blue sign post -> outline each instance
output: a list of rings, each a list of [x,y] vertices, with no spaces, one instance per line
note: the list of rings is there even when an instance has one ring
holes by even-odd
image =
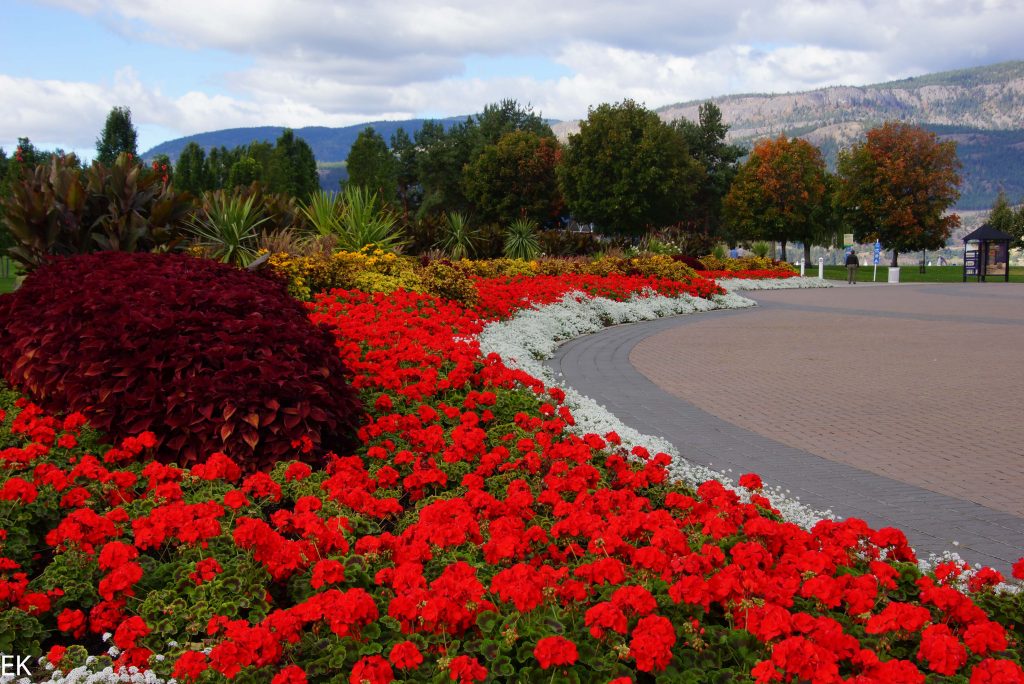
[[[880,258],[880,254],[881,248],[879,240],[876,239],[874,244],[873,259],[873,282],[875,282],[877,273],[877,267],[879,263]]]

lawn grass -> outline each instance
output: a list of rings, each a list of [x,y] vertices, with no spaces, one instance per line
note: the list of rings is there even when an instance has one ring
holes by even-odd
[[[900,283],[925,283],[962,282],[963,276],[963,266],[934,266],[926,267],[926,273],[920,273],[919,266],[900,266]],[[839,265],[824,265],[824,279],[846,281],[847,277],[847,270],[845,266]],[[872,282],[873,265],[859,267],[857,278],[858,282]],[[1024,283],[1024,267],[1010,267],[1010,282]],[[888,282],[888,266],[879,265],[877,271],[876,282]],[[808,277],[817,277],[817,265],[807,268],[805,272]],[[1001,276],[989,276],[987,282],[1003,282]],[[968,282],[977,282],[976,278],[968,278]]]
[[[13,288],[16,275],[16,266],[10,261],[8,257],[0,257],[0,294],[10,292]]]

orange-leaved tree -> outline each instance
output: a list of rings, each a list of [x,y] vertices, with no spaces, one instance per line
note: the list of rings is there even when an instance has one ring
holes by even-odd
[[[780,137],[776,139],[766,139],[757,143],[748,159],[741,167],[723,203],[723,215],[731,233],[738,239],[770,240],[782,243],[782,259],[786,260],[786,242],[802,241],[809,259],[809,246],[821,240],[828,221],[830,211],[828,173],[819,149],[804,139]]]
[[[917,126],[896,122],[888,122],[867,132],[867,140],[839,153],[838,180],[835,202],[844,223],[853,229],[855,241],[868,242],[878,239],[886,249],[892,250],[892,266],[897,266],[898,253],[943,247],[952,229],[961,223],[958,215],[945,213],[959,198],[960,166],[954,141],[940,141],[936,135]]]

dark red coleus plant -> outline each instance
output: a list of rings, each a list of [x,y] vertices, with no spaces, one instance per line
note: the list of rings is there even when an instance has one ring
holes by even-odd
[[[18,291],[0,298],[0,371],[6,379],[49,409],[82,411],[93,425],[116,438],[152,431],[158,436],[157,459],[187,466],[208,456],[212,449],[232,455],[248,470],[264,470],[283,458],[316,461],[323,452],[349,448],[363,411],[328,330],[309,321],[303,306],[288,295],[283,285],[266,277],[207,260],[182,255],[108,252],[57,259],[33,272]]]

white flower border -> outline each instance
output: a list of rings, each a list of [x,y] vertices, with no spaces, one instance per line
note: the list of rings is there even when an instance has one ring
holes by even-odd
[[[673,445],[663,438],[644,434],[624,424],[601,404],[562,383],[545,363],[563,342],[615,325],[655,319],[659,317],[756,306],[756,302],[740,295],[736,291],[755,290],[834,287],[833,283],[815,278],[793,277],[784,279],[725,279],[716,281],[728,292],[706,300],[687,295],[671,298],[646,291],[620,302],[576,292],[569,293],[555,303],[522,310],[508,320],[487,324],[478,337],[482,354],[497,353],[510,368],[519,369],[542,381],[549,387],[560,387],[566,394],[565,402],[573,412],[576,425],[569,429],[580,436],[589,433],[603,435],[614,430],[621,438],[623,447],[643,446],[653,453],[662,452],[669,454],[673,460],[668,469],[672,477],[695,486],[711,478],[735,490],[742,500],[749,501],[750,492],[737,486],[730,475],[686,460]],[[823,519],[835,520],[837,516],[830,510],[821,511],[810,507],[780,487],[766,487],[765,493],[785,519],[808,529]],[[965,562],[956,552],[946,551],[918,561],[919,568],[924,572],[945,561]],[[1006,591],[1021,591],[1024,585],[1003,583],[997,588]],[[960,576],[959,588],[964,589],[973,569]]]
[[[603,435],[614,430],[621,438],[623,447],[628,450],[641,445],[654,453],[663,451],[673,458],[668,468],[672,477],[694,486],[710,479],[717,480],[749,501],[749,492],[737,487],[731,475],[685,460],[673,444],[662,438],[644,434],[624,424],[601,404],[562,383],[545,363],[564,341],[596,332],[608,326],[654,319],[665,316],[694,314],[720,309],[736,309],[756,306],[756,302],[733,291],[707,299],[697,298],[688,295],[672,298],[646,291],[637,294],[625,301],[616,301],[571,291],[556,303],[522,310],[508,320],[488,324],[478,336],[482,355],[497,353],[509,367],[521,370],[542,381],[549,387],[560,387],[566,394],[565,402],[572,411],[576,423],[570,430],[580,435],[591,433]],[[779,487],[766,492],[785,518],[808,529],[823,519],[836,519],[830,511],[818,511],[803,504]],[[727,290],[748,289],[777,289],[803,287],[807,277],[774,280],[726,280]]]

